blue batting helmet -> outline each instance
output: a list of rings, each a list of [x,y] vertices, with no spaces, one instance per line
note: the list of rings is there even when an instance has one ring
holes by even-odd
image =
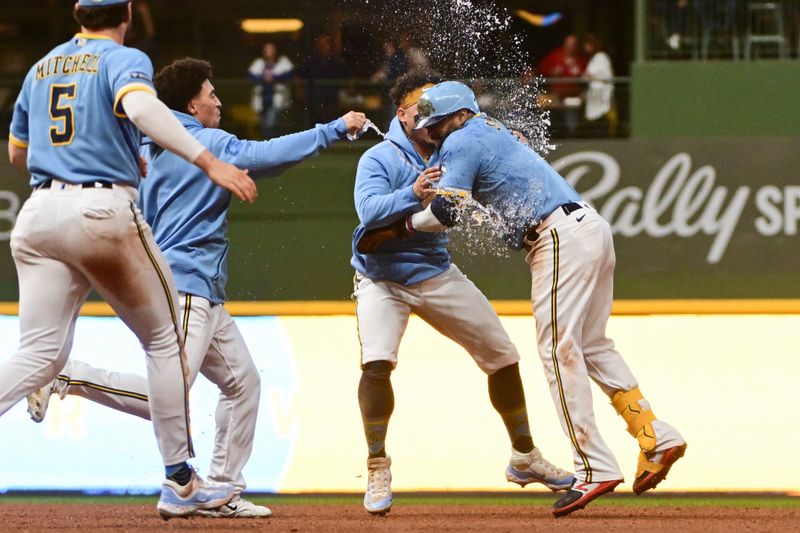
[[[477,101],[473,92],[469,87],[462,83],[454,81],[445,81],[425,90],[418,101],[418,114],[415,129],[421,129],[434,125],[451,114],[463,109],[467,109],[477,114],[480,110]]]

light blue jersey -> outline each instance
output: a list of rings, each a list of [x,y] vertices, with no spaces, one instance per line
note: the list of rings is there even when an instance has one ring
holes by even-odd
[[[508,231],[503,240],[514,249],[522,249],[522,238],[526,229],[534,226],[561,205],[580,201],[580,196],[542,157],[529,147],[518,141],[501,122],[480,114],[468,120],[464,126],[450,134],[441,146],[439,159],[444,171],[440,181],[440,188],[470,191],[473,198],[482,204],[490,207],[501,217]]]
[[[34,187],[54,178],[73,183],[87,183],[100,180],[137,186],[139,181],[138,149],[140,142],[140,132],[127,118],[120,102],[123,95],[135,90],[155,91],[152,84],[153,69],[149,58],[141,51],[123,46],[104,36],[78,33],[69,41],[55,48],[31,68],[26,77],[15,105],[9,139],[12,144],[28,149],[27,164],[31,177],[30,184]]]
[[[371,279],[387,280],[405,285],[409,285],[429,279],[449,269],[450,257],[447,249],[448,237],[446,233],[414,233],[406,239],[390,239],[377,253],[359,254],[355,245],[366,230],[386,225],[408,214],[422,210],[422,204],[411,189],[419,174],[426,168],[426,164],[413,147],[397,118],[393,118],[385,140],[364,153],[359,161],[354,192],[356,210],[361,223],[353,233],[353,253],[351,264],[355,269]]]
[[[148,177],[141,181],[139,202],[142,213],[152,228],[156,242],[170,265],[179,291],[204,298],[215,304],[224,302],[227,277],[227,213],[231,199],[231,193],[213,183],[203,171],[176,155],[162,149],[145,136],[141,152],[148,165]],[[206,128],[197,120],[189,115],[172,111],[185,128],[218,159],[250,171],[251,178],[262,178],[275,176],[290,167],[314,155],[334,141],[345,137],[347,129],[342,119],[301,132],[266,141],[244,141],[220,129]]]

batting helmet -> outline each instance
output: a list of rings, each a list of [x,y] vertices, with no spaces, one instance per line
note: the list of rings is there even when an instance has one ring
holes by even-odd
[[[425,90],[418,101],[418,112],[415,129],[422,129],[434,125],[451,114],[463,109],[467,109],[477,114],[480,110],[477,101],[473,92],[469,87],[462,83],[454,81],[445,81]]]

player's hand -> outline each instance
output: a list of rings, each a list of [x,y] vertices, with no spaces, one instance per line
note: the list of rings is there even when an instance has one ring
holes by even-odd
[[[413,232],[409,227],[407,220],[408,215],[386,226],[372,229],[365,232],[358,241],[356,245],[357,251],[363,254],[372,253],[378,250],[387,241],[391,239],[405,239]]]
[[[139,168],[140,176],[144,179],[147,175],[147,170],[148,170],[146,161],[140,154],[139,159]]]
[[[255,182],[250,177],[247,170],[242,170],[231,164],[221,161],[213,156],[208,150],[204,150],[194,163],[206,173],[213,182],[229,191],[241,200],[253,204],[257,195],[257,190]]]
[[[415,196],[426,206],[436,195],[438,184],[442,174],[440,167],[429,167],[422,172],[417,178],[412,187]]]
[[[351,111],[341,117],[345,123],[349,134],[356,135],[361,131],[367,120],[366,114],[359,112]]]

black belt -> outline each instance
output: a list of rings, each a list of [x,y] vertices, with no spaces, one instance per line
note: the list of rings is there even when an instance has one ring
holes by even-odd
[[[112,189],[114,185],[110,182],[101,180],[79,184],[85,189],[90,188],[99,188]],[[48,180],[35,187],[35,189],[47,189],[51,188],[52,184],[52,180]]]
[[[531,246],[529,243],[535,242],[540,236],[534,227],[530,227],[525,233],[523,237],[523,247],[530,252]],[[567,216],[580,209],[584,208],[584,206],[575,202],[571,202],[560,205],[557,209],[561,209]]]

